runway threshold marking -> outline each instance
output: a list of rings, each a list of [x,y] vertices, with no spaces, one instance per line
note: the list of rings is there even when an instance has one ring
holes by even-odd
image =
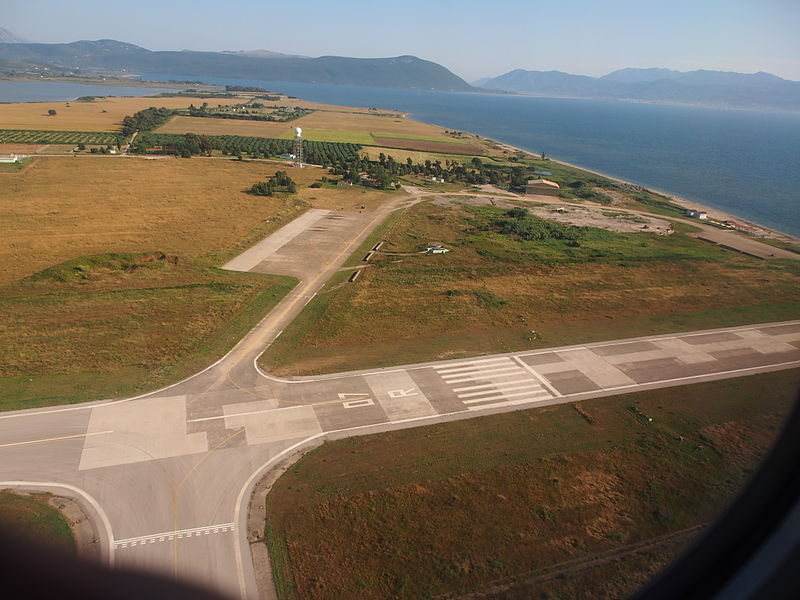
[[[61,441],[84,438],[92,436],[114,433],[115,432],[112,430],[88,433],[71,435],[72,436],[64,436],[34,440],[1,444],[0,443],[0,448],[37,444],[42,443]]]
[[[235,531],[235,525],[232,521],[231,523],[218,524],[201,527],[170,531],[118,540],[114,540],[114,549],[120,549],[161,542],[172,541],[176,539],[180,539]]]

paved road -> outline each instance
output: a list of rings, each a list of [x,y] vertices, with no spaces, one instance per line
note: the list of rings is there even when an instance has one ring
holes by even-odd
[[[247,503],[253,483],[274,461],[318,440],[576,400],[629,391],[800,366],[800,321],[626,340],[308,378],[280,379],[259,371],[255,363],[258,354],[286,326],[380,220],[418,198],[413,196],[392,201],[373,213],[315,212],[288,226],[231,266],[249,270],[304,275],[304,280],[221,361],[177,385],[137,398],[0,415],[0,481],[69,487],[95,514],[106,560],[201,582],[232,597],[258,597],[247,541]]]

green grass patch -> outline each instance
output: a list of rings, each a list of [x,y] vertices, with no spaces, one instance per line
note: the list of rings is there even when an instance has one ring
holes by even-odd
[[[45,494],[25,495],[18,494],[9,489],[0,490],[0,525],[33,542],[70,554],[76,553],[75,540],[69,522],[58,510],[45,503],[49,495]]]
[[[98,145],[116,144],[120,137],[119,134],[108,132],[53,131],[0,129],[0,143],[39,144],[76,144],[80,143]]]
[[[193,374],[223,355],[297,284],[294,278],[227,272],[159,253],[146,254],[112,254],[84,257],[49,268],[0,290],[0,411],[123,396],[153,390]]]
[[[520,581],[574,559],[592,559],[626,544],[640,542],[710,522],[742,486],[780,431],[783,420],[791,409],[800,378],[800,371],[794,370],[584,401],[579,412],[571,405],[560,405],[329,442],[302,457],[277,480],[266,501],[266,527],[280,598],[417,598],[474,592],[498,583]],[[627,597],[656,565],[670,559],[674,550],[618,571],[587,570],[582,577],[595,598]],[[553,577],[542,583],[528,597],[558,597],[571,578]]]

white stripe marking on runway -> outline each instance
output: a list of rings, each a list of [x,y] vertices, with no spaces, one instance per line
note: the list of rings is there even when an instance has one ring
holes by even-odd
[[[530,382],[531,380],[528,376],[528,378],[498,383],[481,384],[477,385],[467,386],[459,388],[453,388],[453,391],[457,393],[467,391],[479,389],[488,388],[500,385],[507,385],[526,382]]]
[[[536,382],[527,381],[526,385],[520,385],[508,387],[504,387],[498,384],[494,387],[497,389],[492,389],[466,393],[462,394],[457,394],[458,398],[466,398],[478,396],[497,391],[502,392],[527,389],[532,390],[536,389],[541,390],[543,387]]]
[[[114,548],[121,548],[134,547],[141,544],[160,542],[167,540],[181,539],[187,537],[206,535],[213,533],[222,533],[230,531],[234,531],[235,527],[234,523],[226,523],[207,526],[159,533],[123,539],[114,541]]]
[[[509,399],[518,396],[530,395],[532,391],[528,390],[527,391],[519,392],[508,394],[499,394],[491,396],[480,398],[475,398],[461,401],[465,404],[472,404],[485,401],[499,399]],[[548,397],[552,396],[545,390],[541,390],[533,395],[544,395]]]
[[[499,376],[500,373],[511,374],[510,372],[520,373],[521,374],[525,372],[524,370],[517,366],[509,366],[506,367],[482,371],[476,371],[472,373],[457,374],[454,378],[453,376],[448,377],[443,375],[443,379],[448,383],[457,383],[492,378],[490,377]]]

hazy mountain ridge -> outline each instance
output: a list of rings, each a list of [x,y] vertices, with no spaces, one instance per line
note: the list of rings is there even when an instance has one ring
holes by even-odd
[[[800,82],[790,81],[765,72],[749,74],[708,70],[700,70],[685,72],[659,68],[642,69],[629,68],[618,70],[598,78],[553,71],[530,71],[518,69],[483,82],[481,88],[544,96],[617,99],[744,108],[773,109],[800,111]]]
[[[12,32],[4,28],[0,27],[0,43],[23,43],[28,41],[18,36]]]
[[[142,47],[113,40],[97,40],[57,44],[14,43],[0,45],[0,59],[49,64],[62,68],[82,70],[139,73],[169,73],[197,78],[216,77],[332,84],[466,91],[473,89],[469,84],[439,64],[412,56],[403,56],[388,58],[358,58],[327,56],[312,58],[276,55],[262,56],[259,51],[247,52],[151,51]]]

